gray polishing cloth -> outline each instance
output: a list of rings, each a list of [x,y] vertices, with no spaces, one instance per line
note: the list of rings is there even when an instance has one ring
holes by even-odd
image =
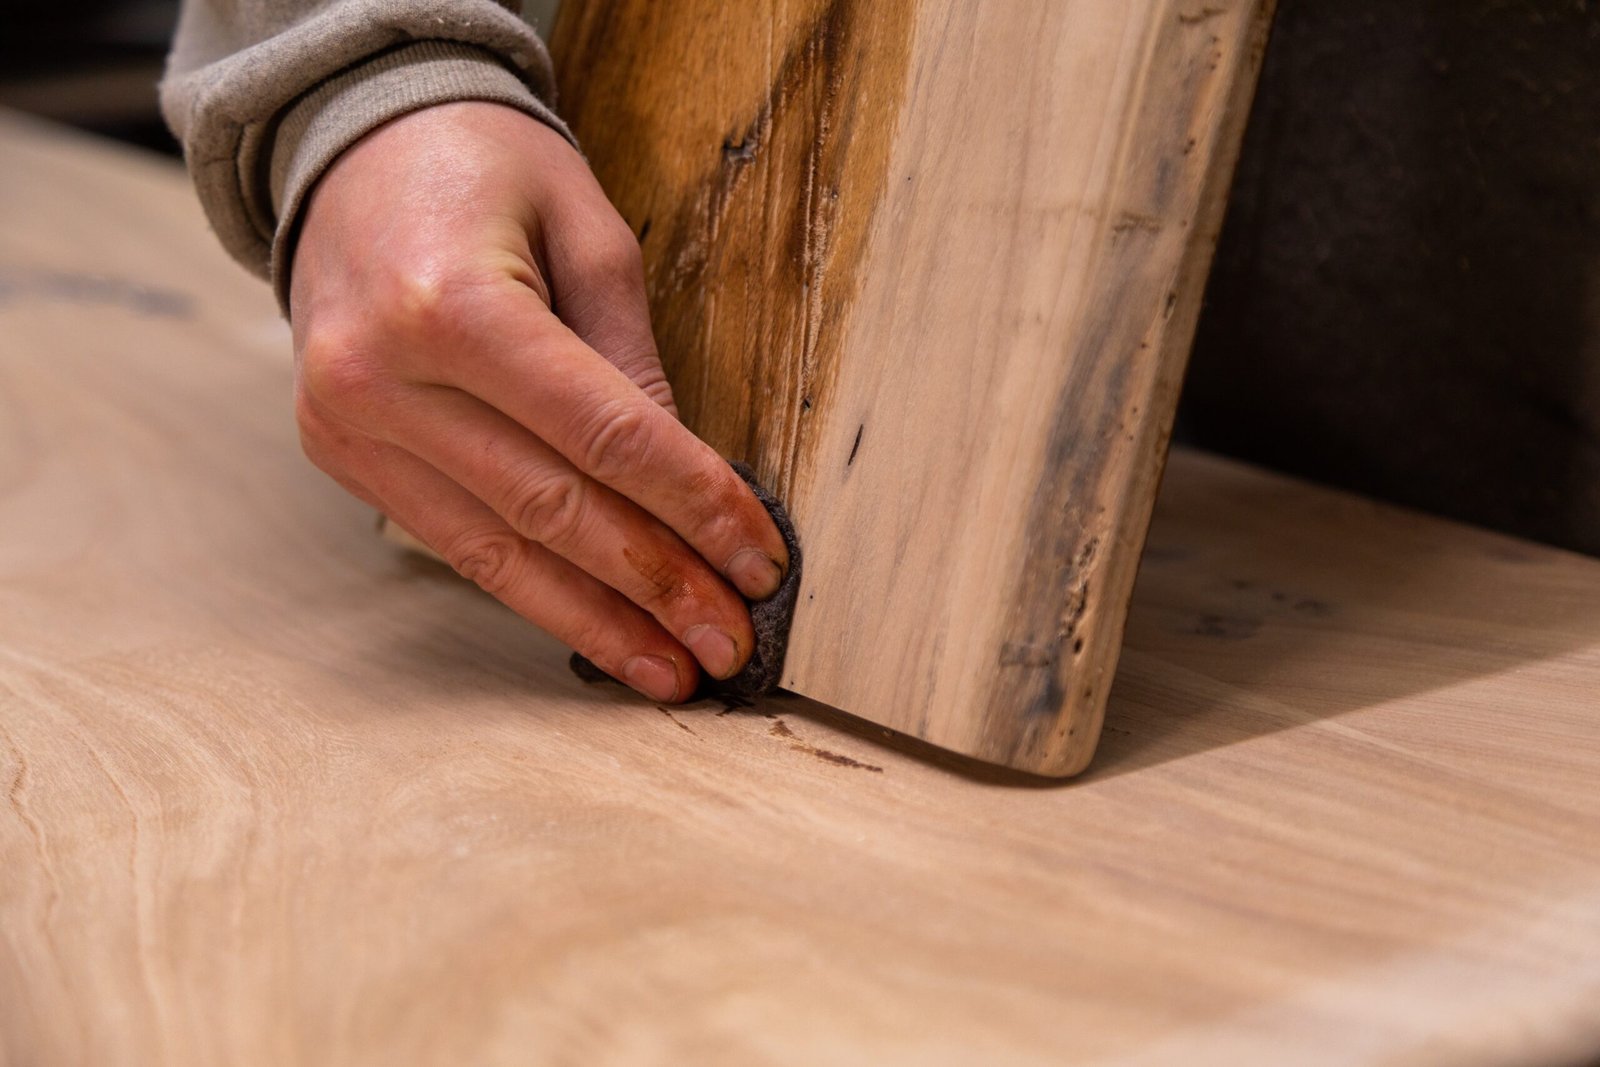
[[[704,675],[697,698],[724,697],[752,699],[778,688],[800,583],[802,558],[796,531],[782,504],[756,480],[754,470],[742,463],[732,463],[733,467],[750,486],[756,496],[768,510],[788,549],[791,564],[776,594],[763,601],[747,601],[755,634],[755,649],[745,668],[731,678],[719,681]],[[574,653],[569,664],[573,672],[587,682],[611,681],[607,674],[581,655]]]

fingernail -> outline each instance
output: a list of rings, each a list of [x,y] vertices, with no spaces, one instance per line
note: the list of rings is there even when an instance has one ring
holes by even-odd
[[[685,643],[706,670],[718,679],[725,679],[736,673],[738,653],[734,641],[726,634],[706,623],[690,627],[684,636]]]
[[[783,572],[779,565],[762,551],[754,547],[739,550],[729,562],[726,569],[729,577],[744,596],[752,600],[765,600],[776,593],[783,579]]]
[[[677,670],[670,661],[654,655],[640,655],[629,659],[622,667],[623,680],[630,686],[657,701],[672,702],[678,698],[679,683]]]

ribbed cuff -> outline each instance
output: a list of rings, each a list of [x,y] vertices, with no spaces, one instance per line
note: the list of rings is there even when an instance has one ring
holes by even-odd
[[[283,314],[288,315],[289,272],[302,209],[311,188],[336,158],[365,134],[391,120],[432,105],[467,100],[495,102],[515,108],[551,126],[571,141],[571,134],[549,107],[536,97],[523,81],[488,50],[448,41],[421,41],[386,51],[317,85],[287,109],[272,132],[267,173],[255,189],[270,191],[270,203],[247,203],[247,209],[265,232],[273,232],[270,268],[273,287]]]

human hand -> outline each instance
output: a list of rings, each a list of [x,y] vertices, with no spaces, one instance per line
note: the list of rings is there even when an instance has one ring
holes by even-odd
[[[749,614],[734,588],[754,600],[772,595],[789,563],[784,543],[763,507],[727,463],[681,424],[651,336],[639,247],[577,152],[548,126],[502,105],[464,101],[427,108],[385,124],[343,153],[318,182],[309,200],[293,259],[290,300],[296,359],[296,412],[303,448],[317,466],[441,555],[458,571],[631,687],[664,703],[689,697],[701,667],[720,679],[738,672],[754,648]]]

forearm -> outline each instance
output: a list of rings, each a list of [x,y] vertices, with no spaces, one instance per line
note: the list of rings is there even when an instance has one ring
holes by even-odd
[[[387,120],[440,102],[483,99],[515,107],[566,132],[550,109],[554,82],[543,45],[516,13],[488,0],[186,0],[161,91],[163,114],[181,143],[204,208],[223,245],[247,268],[273,280],[285,307],[289,258],[303,199],[322,172],[348,146]]]

